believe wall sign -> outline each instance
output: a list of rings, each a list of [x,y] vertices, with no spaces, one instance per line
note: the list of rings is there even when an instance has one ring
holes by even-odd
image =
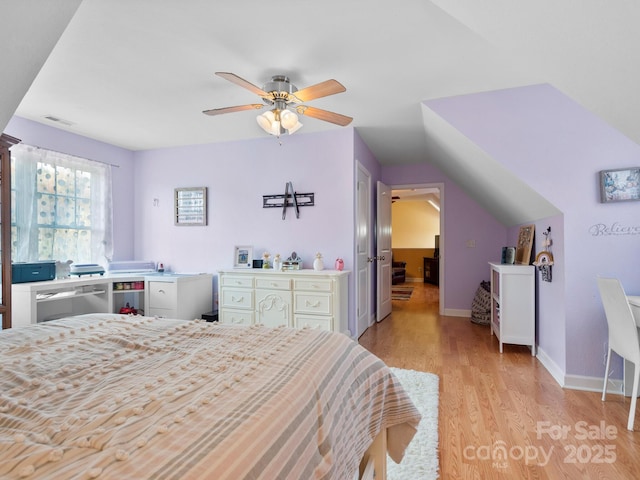
[[[618,222],[614,222],[608,225],[603,223],[599,223],[592,225],[589,229],[589,233],[593,236],[611,236],[634,235],[640,235],[640,225],[630,226]]]

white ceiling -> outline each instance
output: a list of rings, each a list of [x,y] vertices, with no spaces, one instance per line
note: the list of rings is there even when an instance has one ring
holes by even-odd
[[[204,109],[260,102],[252,93],[214,75],[216,71],[230,71],[261,87],[273,74],[287,74],[299,89],[334,77],[346,87],[347,92],[309,102],[313,106],[352,116],[354,126],[382,164],[427,161],[421,102],[428,99],[544,82],[550,83],[639,143],[640,137],[638,78],[640,43],[640,2],[592,0],[405,0],[393,3],[376,0],[326,0],[322,2],[283,0],[260,1],[162,0],[84,0],[14,113],[20,116],[133,150],[244,139],[267,136],[255,122],[256,111],[248,111],[212,117],[201,114]],[[342,128],[313,118],[303,118],[300,133]],[[44,18],[40,1],[11,0],[36,15]],[[72,123],[68,126],[55,124],[43,118],[51,114]]]

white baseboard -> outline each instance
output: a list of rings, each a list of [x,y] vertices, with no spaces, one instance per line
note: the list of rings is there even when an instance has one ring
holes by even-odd
[[[564,388],[578,390],[597,392],[602,392],[604,378],[594,377],[589,377],[577,375],[566,375]],[[623,395],[623,383],[621,379],[615,379],[613,380],[609,380],[609,385],[607,389],[607,394],[616,394]]]
[[[537,346],[537,353],[536,357],[545,368],[552,376],[561,387],[564,387],[565,379],[564,373],[560,367],[548,356],[544,350]]]
[[[600,377],[592,377],[577,375],[567,375],[562,370],[544,351],[538,347],[537,354],[537,358],[540,362],[561,387],[568,389],[596,392],[602,392],[604,378]],[[609,380],[609,385],[606,393],[623,395],[623,381],[620,379]]]

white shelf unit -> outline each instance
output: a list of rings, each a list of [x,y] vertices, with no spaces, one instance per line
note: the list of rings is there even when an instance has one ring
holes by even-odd
[[[271,269],[234,269],[219,271],[219,322],[230,324],[263,324],[269,326],[283,325],[296,328],[309,327],[344,333],[349,336],[347,311],[348,307],[348,271],[324,270],[320,271],[302,270],[276,271]]]
[[[12,326],[17,327],[44,322],[68,316],[92,313],[117,313],[128,303],[146,315],[180,319],[189,319],[200,318],[202,314],[211,311],[213,302],[213,283],[211,274],[182,275],[170,274],[130,275],[120,274],[114,275],[73,277],[48,281],[12,284]],[[116,288],[116,283],[126,283],[133,284],[143,282],[144,288],[124,289],[120,290]],[[149,289],[158,294],[149,296]],[[163,292],[172,292],[166,296]]]
[[[116,276],[111,276],[112,297],[112,306],[111,310],[115,313],[119,312],[121,308],[126,307],[127,303],[131,307],[136,309],[139,314],[146,314],[145,307],[145,300],[146,282],[144,277],[136,276],[126,276],[121,273]]]
[[[536,356],[535,329],[535,267],[531,265],[515,265],[495,263],[490,263],[491,303],[491,335],[495,334],[499,342],[499,350],[502,354],[504,343],[530,346],[532,356]]]

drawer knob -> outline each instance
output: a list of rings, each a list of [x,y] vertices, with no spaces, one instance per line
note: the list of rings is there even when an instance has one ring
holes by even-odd
[[[244,298],[243,296],[240,297],[236,299],[236,297],[232,296],[231,298],[232,302],[234,302],[238,303],[243,302]]]
[[[164,294],[166,292],[164,290],[160,289],[159,288],[158,293]]]
[[[310,302],[308,299],[306,302],[306,306],[309,307],[313,307],[315,308],[320,306],[320,302],[318,301],[314,302]]]

